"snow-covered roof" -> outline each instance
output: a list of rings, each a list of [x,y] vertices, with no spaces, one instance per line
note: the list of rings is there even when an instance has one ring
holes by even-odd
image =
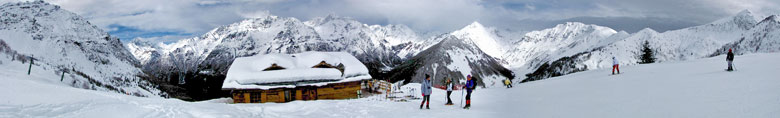
[[[331,83],[335,83],[364,80],[372,78],[368,73],[368,68],[356,58],[350,54],[345,52],[304,52],[297,54],[269,54],[246,57],[236,58],[230,67],[223,85],[222,89],[260,89],[283,88],[293,88],[297,86],[321,86]],[[343,72],[335,68],[311,68],[323,61],[333,66],[337,66],[343,63]],[[285,69],[278,70],[273,70],[263,71],[267,68],[271,67],[274,64]]]

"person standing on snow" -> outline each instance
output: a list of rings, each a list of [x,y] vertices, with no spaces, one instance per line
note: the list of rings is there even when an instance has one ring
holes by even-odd
[[[727,71],[733,71],[733,67],[732,67],[733,65],[734,55],[731,48],[730,50],[729,48],[726,58],[728,65]]]
[[[452,93],[453,88],[453,84],[451,78],[447,77],[449,78],[446,78],[446,82],[445,85],[446,83],[447,97],[447,103],[444,105],[453,105],[452,101],[450,97],[450,96]]]
[[[476,86],[476,81],[471,77],[473,76],[469,75],[467,77],[467,82],[465,86],[462,88],[466,89],[467,94],[466,95],[466,106],[465,104],[464,109],[466,109],[470,108],[470,100],[472,91],[474,90]]]
[[[617,70],[617,74],[620,74],[619,68],[619,64],[616,58],[616,57],[613,56],[612,58],[613,62],[612,74],[614,75],[615,74],[615,70]]]
[[[420,109],[422,109],[424,104],[426,105],[426,109],[430,109],[429,105],[430,101],[430,94],[432,93],[431,84],[431,79],[429,75],[427,74],[425,75],[425,79],[421,84],[421,92],[423,96],[423,100],[420,106]],[[427,100],[427,105],[426,103]]]
[[[504,80],[504,83],[507,88],[512,88],[512,84],[511,79],[510,81],[508,77],[507,79]]]

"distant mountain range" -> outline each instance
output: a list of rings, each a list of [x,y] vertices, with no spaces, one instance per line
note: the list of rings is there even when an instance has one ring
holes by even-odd
[[[282,18],[275,16],[246,20],[216,29],[200,37],[184,40],[171,44],[147,44],[129,43],[127,47],[139,47],[130,51],[141,50],[147,52],[152,48],[154,53],[133,53],[143,62],[148,62],[144,67],[171,65],[172,62],[199,63],[196,70],[208,70],[222,75],[234,57],[248,56],[267,53],[294,53],[311,50],[322,51],[344,51],[352,53],[369,66],[375,78],[394,80],[409,80],[409,82],[419,82],[423,73],[430,74],[435,70],[447,70],[441,72],[437,71],[437,76],[464,76],[470,74],[489,79],[482,81],[498,81],[509,78],[518,81],[524,80],[528,81],[542,79],[586,70],[610,67],[611,57],[619,58],[622,65],[633,65],[637,63],[641,43],[648,41],[657,53],[658,62],[686,60],[707,57],[717,53],[726,45],[745,44],[736,42],[746,34],[756,33],[755,27],[764,27],[760,23],[756,22],[751,13],[746,10],[734,16],[703,25],[660,33],[648,28],[632,34],[622,31],[616,31],[608,27],[572,22],[561,24],[551,28],[528,32],[516,32],[487,27],[475,22],[459,30],[430,37],[423,37],[404,25],[390,25],[384,26],[363,24],[348,17],[328,16],[307,21],[300,21],[294,18]],[[472,53],[459,56],[467,57],[469,70],[479,70],[474,72],[450,73],[457,71],[468,71],[451,68],[436,69],[458,61],[455,56],[444,59],[428,59],[443,57],[440,55],[453,51],[443,51],[441,47],[457,47]],[[417,70],[411,75],[399,76],[399,66],[407,63],[416,63],[428,69]],[[194,58],[188,60],[170,60],[177,55],[183,55],[181,59]],[[444,45],[452,40],[468,43]],[[508,74],[500,74],[500,70],[513,70]],[[429,60],[439,60],[435,65]],[[768,49],[764,53],[778,50]],[[496,70],[482,70],[486,68],[493,68]],[[474,57],[484,57],[479,59],[470,59]],[[403,67],[409,70],[408,65]],[[774,31],[763,31],[770,33]]]

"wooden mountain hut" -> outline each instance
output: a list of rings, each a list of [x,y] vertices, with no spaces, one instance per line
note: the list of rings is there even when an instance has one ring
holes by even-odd
[[[363,82],[372,78],[368,73],[368,68],[353,56],[345,52],[306,52],[297,54],[270,54],[247,57],[236,58],[228,71],[226,78],[223,84],[222,90],[230,91],[234,103],[256,103],[275,102],[279,103],[297,100],[345,99],[357,98]]]

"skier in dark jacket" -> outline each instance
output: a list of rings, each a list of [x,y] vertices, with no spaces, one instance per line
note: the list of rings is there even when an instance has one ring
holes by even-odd
[[[466,106],[465,104],[464,109],[466,109],[470,108],[470,100],[472,91],[474,90],[476,86],[476,81],[471,77],[473,76],[469,75],[467,77],[467,82],[465,86],[462,88],[466,89],[467,94],[466,95]]]
[[[733,71],[733,67],[732,67],[733,65],[734,55],[731,48],[730,50],[729,48],[726,59],[728,64],[727,72],[728,71]]]
[[[425,76],[425,80],[421,83],[421,92],[423,96],[423,100],[420,106],[420,109],[422,109],[424,104],[426,105],[426,109],[430,109],[429,105],[430,103],[430,96],[432,92],[431,84],[431,80],[430,76],[426,74]],[[427,105],[426,103],[427,100]]]

